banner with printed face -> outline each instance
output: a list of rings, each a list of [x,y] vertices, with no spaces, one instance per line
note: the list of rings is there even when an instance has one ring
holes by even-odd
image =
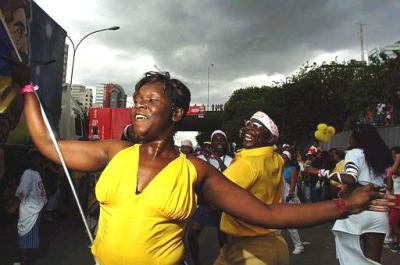
[[[0,0],[0,10],[3,15],[4,21],[15,48],[18,52],[21,61],[27,64],[31,67],[32,75],[32,82],[40,87],[38,93],[50,122],[54,130],[58,133],[58,124],[61,112],[61,97],[63,77],[65,41],[66,33],[60,26],[33,1],[25,0]],[[10,77],[4,61],[0,61],[1,72],[0,73],[0,143],[21,144],[26,144],[31,142],[23,115],[23,97],[18,93],[19,87]],[[0,54],[10,57],[10,51],[0,46]],[[6,36],[0,32],[0,38]],[[14,59],[18,59],[11,55]]]

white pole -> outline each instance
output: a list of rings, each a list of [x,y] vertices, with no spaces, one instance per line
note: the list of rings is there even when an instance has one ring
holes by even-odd
[[[56,150],[58,156],[60,160],[68,181],[75,200],[77,205],[88,236],[91,244],[93,244],[94,240],[89,227],[81,206],[74,186],[70,175],[66,166],[65,161],[62,154],[56,139],[49,122],[38,95],[36,92],[34,92],[37,99],[39,103],[40,108],[43,119],[50,136],[52,142]]]
[[[361,61],[364,61],[364,46],[363,31],[363,26],[366,24],[363,24],[360,20],[359,24],[360,36],[361,53]]]

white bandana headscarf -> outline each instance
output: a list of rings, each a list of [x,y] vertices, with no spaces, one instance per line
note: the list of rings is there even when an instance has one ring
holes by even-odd
[[[259,111],[257,111],[252,117],[251,115],[251,119],[254,119],[258,121],[266,127],[271,133],[273,135],[277,138],[279,137],[279,132],[278,128],[274,122],[268,115],[263,112]]]
[[[224,136],[227,141],[227,135],[221,130],[215,130],[211,135],[211,141],[212,139],[216,134],[220,134]]]
[[[182,140],[181,142],[181,146],[187,146],[193,148],[193,145],[191,141],[189,140]]]

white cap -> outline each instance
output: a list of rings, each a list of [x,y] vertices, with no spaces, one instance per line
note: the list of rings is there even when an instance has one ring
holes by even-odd
[[[181,146],[188,146],[192,148],[193,148],[193,145],[191,141],[189,140],[182,140],[181,142]]]
[[[227,141],[227,135],[221,130],[215,130],[211,135],[211,141],[212,139],[216,134],[220,134],[224,136]]]
[[[260,122],[261,123],[270,131],[272,135],[276,136],[278,139],[279,135],[279,131],[278,128],[274,122],[268,115],[263,112],[259,111],[257,111],[252,117],[251,115],[251,119],[254,119]]]
[[[291,155],[289,151],[283,151],[282,154],[284,154],[290,161],[291,159]]]

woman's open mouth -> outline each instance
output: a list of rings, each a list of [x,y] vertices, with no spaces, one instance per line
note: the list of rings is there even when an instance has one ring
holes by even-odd
[[[134,116],[134,120],[137,121],[147,120],[148,118],[148,117],[142,114],[135,114]]]

